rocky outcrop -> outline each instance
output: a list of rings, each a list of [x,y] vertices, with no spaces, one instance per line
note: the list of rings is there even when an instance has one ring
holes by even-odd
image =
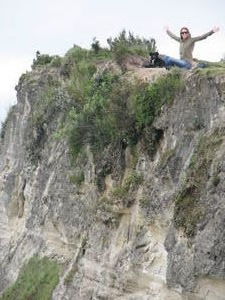
[[[53,299],[197,299],[225,299],[225,255],[224,251],[225,233],[224,228],[225,210],[225,152],[224,148],[225,136],[225,75],[202,76],[195,72],[182,74],[185,86],[176,96],[172,104],[164,105],[159,116],[152,125],[158,137],[156,150],[151,156],[141,142],[137,143],[135,150],[127,144],[117,154],[105,150],[97,164],[88,145],[84,148],[85,158],[80,155],[75,162],[71,161],[69,148],[66,139],[56,135],[65,117],[71,99],[64,88],[65,80],[58,69],[40,68],[22,77],[17,87],[18,103],[12,108],[8,117],[0,149],[0,267],[0,291],[2,292],[15,281],[21,268],[27,260],[35,254],[48,257],[58,262],[62,267],[60,281],[52,296]],[[45,100],[43,96],[49,84],[54,88],[54,110],[43,110],[44,121],[38,124],[38,105]],[[144,79],[151,81],[151,69],[145,70]],[[78,176],[82,171],[82,178],[78,181]],[[101,189],[98,183],[101,176]]]

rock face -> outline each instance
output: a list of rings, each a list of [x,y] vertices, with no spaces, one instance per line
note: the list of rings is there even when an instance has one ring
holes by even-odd
[[[52,299],[141,299],[145,300],[149,299],[225,299],[225,146],[225,75],[201,76],[197,73],[184,73],[185,88],[175,97],[172,105],[164,105],[159,117],[153,122],[154,129],[161,134],[155,153],[151,158],[139,142],[137,145],[135,166],[132,150],[128,144],[118,161],[120,177],[113,176],[113,172],[108,172],[103,179],[104,188],[100,191],[95,181],[102,167],[96,165],[88,145],[85,149],[86,153],[86,161],[71,162],[67,139],[55,137],[65,116],[67,104],[70,100],[63,88],[63,80],[59,71],[44,69],[33,70],[29,75],[21,79],[17,87],[18,103],[11,109],[2,134],[0,149],[0,289],[1,293],[15,281],[21,268],[28,259],[36,254],[56,260],[62,267],[60,282],[52,295]],[[35,110],[47,85],[51,80],[58,80],[62,84],[55,89],[55,108],[40,126],[33,127],[33,122],[38,119]],[[119,183],[124,186],[134,172],[143,180],[125,190],[126,207],[120,207],[119,203],[106,203]],[[71,179],[78,172],[83,171],[83,182],[79,184]]]

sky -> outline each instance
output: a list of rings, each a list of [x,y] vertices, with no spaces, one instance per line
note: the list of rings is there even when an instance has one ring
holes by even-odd
[[[0,121],[3,121],[11,105],[16,104],[16,94],[15,87],[21,74],[29,71],[37,49],[43,54],[58,55],[62,56],[75,44],[88,49],[95,36],[102,46],[107,46],[106,40],[110,37],[116,37],[123,29],[144,38],[155,38],[158,52],[179,58],[179,44],[166,35],[164,27],[168,26],[173,33],[178,34],[181,27],[188,26],[193,37],[207,32],[215,26],[219,26],[221,30],[203,41],[196,43],[194,53],[194,57],[205,60],[218,61],[225,56],[225,0],[190,0],[186,1],[168,0],[94,0],[12,0],[5,1],[0,0],[0,34],[1,38],[0,57]]]

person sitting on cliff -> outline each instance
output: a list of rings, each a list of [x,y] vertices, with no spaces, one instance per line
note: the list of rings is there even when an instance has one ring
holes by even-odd
[[[172,33],[169,29],[169,27],[165,27],[166,33],[172,38],[180,43],[180,59],[178,59],[165,55],[159,55],[162,60],[164,61],[166,69],[167,68],[169,68],[173,66],[176,66],[181,68],[190,69],[196,65],[195,61],[193,59],[192,53],[194,48],[195,42],[203,40],[214,33],[219,31],[219,27],[215,27],[210,31],[202,35],[195,37],[191,37],[190,30],[186,27],[182,27],[180,31],[180,37],[179,37]],[[200,64],[196,66],[203,67],[205,66]]]

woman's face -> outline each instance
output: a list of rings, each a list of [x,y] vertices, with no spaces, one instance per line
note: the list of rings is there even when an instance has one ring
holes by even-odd
[[[190,34],[187,28],[183,28],[182,30],[181,28],[180,35],[182,39],[183,40],[187,40],[185,39],[189,38]]]

